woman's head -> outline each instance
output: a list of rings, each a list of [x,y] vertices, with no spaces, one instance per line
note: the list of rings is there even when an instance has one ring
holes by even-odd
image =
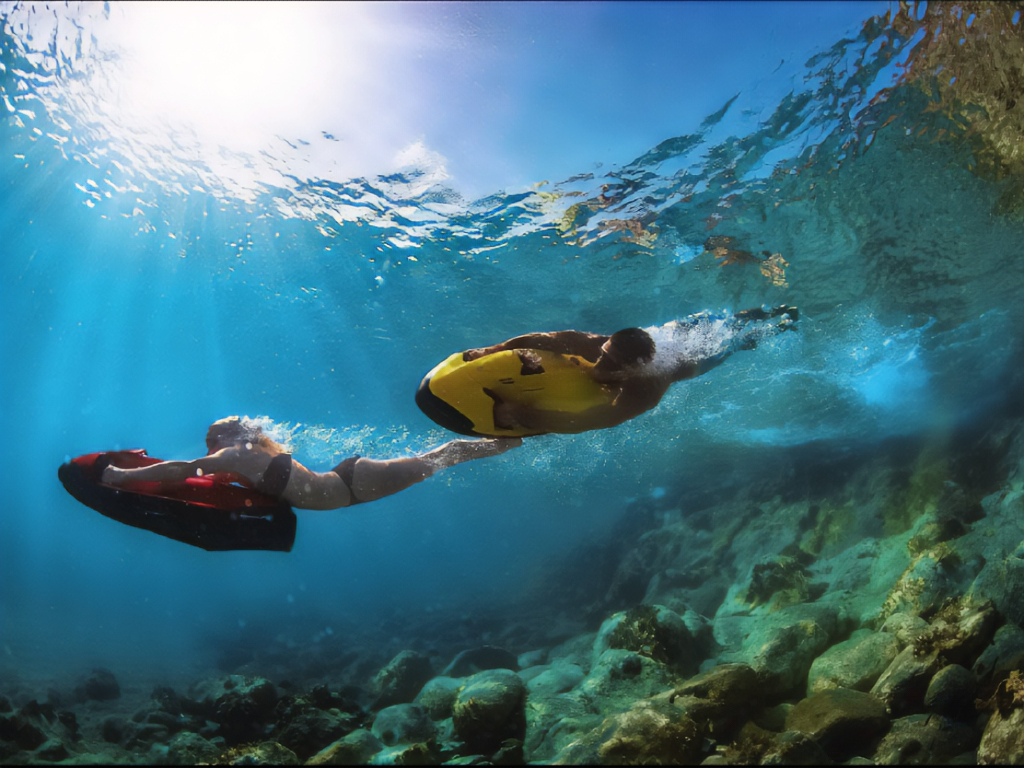
[[[284,452],[284,447],[267,437],[258,423],[247,417],[232,416],[216,421],[209,427],[206,438],[206,443],[209,453],[228,447],[248,442],[276,452]]]

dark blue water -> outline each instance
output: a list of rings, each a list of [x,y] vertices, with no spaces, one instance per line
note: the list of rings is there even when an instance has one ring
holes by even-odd
[[[532,188],[467,200],[423,168],[352,179],[310,178],[278,156],[248,158],[266,180],[250,185],[189,155],[180,143],[149,145],[88,109],[88,56],[30,56],[46,46],[7,24],[2,37],[4,116],[0,137],[0,396],[6,488],[0,510],[0,666],[30,680],[97,665],[165,679],[207,668],[234,643],[309,642],[341,633],[384,630],[403,644],[433,617],[448,625],[478,614],[518,620],[513,608],[563,557],[605,537],[635,499],[717,492],[770,474],[772,452],[820,444],[822,452],[866,451],[890,437],[938,434],[988,419],[1007,397],[1021,349],[1024,223],[1010,177],[978,173],[974,146],[904,74],[923,40],[880,21],[813,58],[751,76],[751,88],[722,97],[695,133],[665,138],[638,157]],[[800,328],[672,390],[657,409],[617,428],[583,435],[541,437],[502,457],[455,468],[397,496],[347,511],[302,513],[292,553],[207,553],[110,521],[75,502],[59,485],[55,469],[69,457],[98,450],[141,447],[164,459],[200,456],[207,424],[228,414],[267,416],[288,436],[301,462],[323,470],[355,452],[381,458],[422,450],[451,438],[418,411],[412,396],[423,374],[453,351],[489,344],[529,331],[574,328],[601,333],[664,322],[694,312],[786,303],[801,307]]]

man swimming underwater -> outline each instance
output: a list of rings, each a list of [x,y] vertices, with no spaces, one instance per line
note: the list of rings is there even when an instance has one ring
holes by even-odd
[[[426,375],[415,397],[421,409],[439,425],[463,434],[497,436],[528,436],[549,433],[576,433],[616,426],[655,407],[673,383],[701,375],[722,363],[732,352],[755,348],[759,340],[794,327],[799,315],[797,308],[787,305],[749,309],[732,315],[703,312],[659,326],[623,329],[609,336],[570,330],[522,335],[496,345],[454,354]],[[778,323],[763,322],[778,317]]]

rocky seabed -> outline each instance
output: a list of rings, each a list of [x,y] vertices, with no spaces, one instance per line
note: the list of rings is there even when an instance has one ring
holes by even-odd
[[[0,697],[0,763],[119,763],[248,765],[454,764],[816,764],[1023,764],[1024,750],[1024,430],[1020,421],[1009,421],[956,450],[926,445],[900,464],[884,454],[850,472],[832,490],[791,498],[752,491],[698,510],[660,507],[616,551],[595,605],[612,606],[585,630],[554,643],[515,648],[514,632],[449,655],[448,662],[417,650],[403,650],[378,669],[345,655],[349,677],[306,675],[298,686],[253,662],[236,673],[199,681],[183,692],[160,686],[129,712],[114,673],[99,668],[81,679],[69,694],[39,694],[15,686]]]

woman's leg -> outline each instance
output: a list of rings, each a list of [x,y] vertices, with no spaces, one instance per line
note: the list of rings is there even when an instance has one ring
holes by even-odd
[[[454,440],[420,456],[399,458],[380,461],[360,457],[353,466],[350,487],[354,503],[372,501],[396,493],[424,480],[442,469],[471,460],[498,455],[522,444],[522,440],[518,438],[500,438],[502,439]]]

